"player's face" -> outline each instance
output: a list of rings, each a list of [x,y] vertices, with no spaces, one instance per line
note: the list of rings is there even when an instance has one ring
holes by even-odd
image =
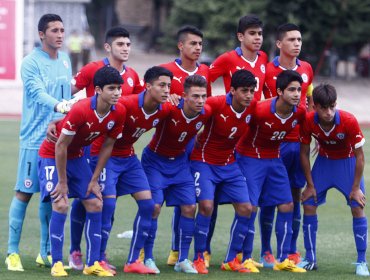
[[[203,87],[194,86],[187,90],[189,91],[184,93],[184,101],[185,99],[184,109],[192,114],[196,115],[197,114],[201,112],[204,106],[207,96],[207,89]]]
[[[120,62],[127,62],[129,57],[131,46],[131,42],[129,38],[125,37],[118,37],[112,41],[111,45],[107,44],[105,44],[105,48],[106,50],[114,60],[116,60]]]
[[[261,47],[263,42],[263,37],[262,28],[260,27],[253,27],[246,29],[244,33],[237,33],[238,40],[242,43],[240,44],[252,52],[256,52],[256,51],[260,50]]]
[[[178,43],[178,47],[180,51],[182,60],[183,59],[187,59],[193,61],[197,61],[202,51],[202,38],[196,35],[192,34],[187,34],[184,40]]]
[[[122,89],[120,84],[108,84],[103,87],[103,89],[102,90],[99,86],[95,88],[96,92],[100,95],[101,100],[105,103],[110,105],[114,105],[117,104],[118,101],[121,96],[122,90]]]
[[[317,113],[321,124],[329,124],[333,123],[334,118],[336,110],[336,103],[335,103],[328,107],[323,107],[319,104],[314,105],[314,108]]]
[[[279,93],[279,98],[282,98],[286,104],[293,106],[295,106],[299,105],[300,100],[301,96],[301,84],[297,81],[292,81],[283,92],[279,89],[277,89],[278,95]]]
[[[155,102],[159,103],[160,104],[166,102],[169,96],[170,89],[171,85],[171,81],[170,77],[166,76],[160,76],[159,78],[151,83],[146,83],[146,88],[148,92]]]
[[[56,50],[61,48],[64,40],[64,36],[65,36],[63,23],[59,21],[52,21],[54,22],[49,22],[47,28],[45,32],[39,31],[39,35],[42,42],[43,48],[47,49]]]
[[[300,53],[302,45],[302,39],[301,34],[299,31],[293,30],[295,31],[288,31],[282,39],[282,41],[278,40],[276,44],[279,49],[280,49],[280,53],[291,57],[297,57]]]
[[[255,89],[255,87],[239,87],[235,90],[232,86],[230,90],[230,91],[233,96],[232,105],[235,110],[240,111],[238,110],[243,110],[251,104],[249,103],[253,100]]]

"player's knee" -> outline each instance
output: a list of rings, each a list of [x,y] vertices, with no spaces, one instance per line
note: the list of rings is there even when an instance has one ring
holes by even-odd
[[[159,215],[161,211],[161,205],[157,204],[154,205],[154,210],[152,216],[154,219],[158,218]]]
[[[316,215],[317,207],[312,205],[305,205],[303,206],[304,210],[304,215],[309,216],[311,216]]]
[[[214,208],[214,204],[211,202],[203,202],[203,201],[199,203],[199,213],[203,215],[204,216],[210,217],[212,215]]]
[[[32,193],[26,193],[19,191],[18,191],[15,193],[15,197],[19,200],[23,202],[27,202],[25,203],[29,202],[32,197]]]
[[[354,218],[358,218],[365,217],[365,214],[363,208],[359,207],[352,207],[351,209],[352,215]]]
[[[247,203],[239,203],[235,208],[236,213],[240,216],[246,217],[250,217],[252,210],[252,208],[251,204]]]
[[[196,209],[196,205],[195,204],[193,205],[185,205],[181,206],[181,215],[185,217],[192,218],[194,218]]]
[[[53,211],[64,214],[67,214],[68,212],[68,206],[69,208],[68,202],[67,204],[64,200],[60,200],[57,202],[52,204],[52,207]]]
[[[103,207],[103,202],[101,200],[97,199],[89,199],[84,201],[84,205],[86,209],[87,212],[101,212]]]
[[[293,212],[294,206],[293,202],[289,202],[291,203],[287,203],[279,205],[278,206],[278,210],[281,212]]]

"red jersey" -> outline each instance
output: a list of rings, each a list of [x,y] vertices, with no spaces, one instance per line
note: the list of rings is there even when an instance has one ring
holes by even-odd
[[[268,61],[268,58],[265,52],[261,51],[258,51],[255,61],[251,62],[247,60],[243,57],[241,48],[239,47],[234,50],[225,53],[219,56],[210,66],[210,79],[212,83],[221,76],[223,77],[225,91],[228,92],[230,91],[231,83],[231,78],[234,72],[238,70],[244,69],[249,71],[255,76],[257,83],[255,94],[255,99],[260,100],[261,98],[263,86],[265,79],[266,65]]]
[[[342,159],[354,156],[354,149],[364,146],[365,139],[355,117],[349,113],[338,109],[335,114],[333,128],[327,132],[323,130],[320,125],[317,113],[313,112],[308,113],[305,120],[300,127],[301,135],[300,139],[303,144],[310,144],[312,135],[319,143],[319,155],[332,159]]]
[[[286,136],[293,130],[295,126],[303,121],[305,114],[305,108],[301,106],[299,107],[294,107],[293,111],[289,117],[283,119],[276,114],[276,104],[277,98],[274,98],[258,102],[255,106],[251,105],[251,114],[247,116],[247,120],[249,127],[246,133],[241,138],[238,143],[236,148],[237,152],[245,156],[256,158],[276,158],[280,157],[280,148],[279,150],[280,143],[284,141]]]
[[[96,113],[97,99],[97,95],[93,96],[93,97],[84,99],[75,104],[65,118],[56,124],[57,136],[58,136],[62,133],[66,135],[74,136],[72,141],[68,148],[68,159],[80,157],[83,155],[83,147],[90,145],[95,139],[101,135],[105,135],[116,139],[121,136],[126,115],[126,109],[123,105],[119,104],[112,106],[110,111],[105,116],[101,117]],[[45,139],[42,144],[39,151],[39,156],[46,158],[55,158],[55,144]]]
[[[265,85],[263,91],[264,96],[266,99],[277,96],[276,85],[276,81],[278,74],[287,69],[281,66],[278,60],[280,56],[276,56],[273,61],[267,64],[266,72]],[[313,80],[313,71],[311,65],[307,62],[296,59],[296,65],[293,70],[297,72],[301,75],[303,82],[301,86],[302,87],[301,96],[301,104],[305,106],[306,104],[308,87],[312,84]],[[290,142],[299,142],[299,126],[298,126],[287,136],[285,141]]]
[[[185,80],[188,76],[196,74],[202,76],[206,79],[207,83],[207,96],[211,96],[211,89],[209,75],[209,69],[207,65],[203,64],[197,64],[197,65],[196,69],[192,72],[187,71],[181,67],[181,61],[180,59],[176,59],[175,61],[165,64],[160,65],[160,66],[165,68],[172,72],[173,74],[173,78],[171,82],[170,94],[176,94],[182,96],[184,89],[183,85]]]
[[[134,155],[135,153],[133,145],[139,139],[141,135],[154,127],[168,115],[171,107],[174,107],[169,102],[158,106],[158,108],[153,114],[146,114],[143,108],[146,91],[137,95],[125,96],[120,99],[120,103],[124,104],[127,110],[125,123],[121,138],[116,141],[111,155],[118,157],[128,157]],[[100,137],[92,144],[91,151],[92,156],[98,155],[101,147],[104,141],[104,137]]]
[[[95,93],[95,88],[93,84],[93,78],[97,70],[107,65],[110,65],[107,57],[102,60],[92,62],[84,66],[76,75],[72,80],[72,84],[76,86],[79,90],[86,89],[86,96],[89,97],[93,96]],[[122,95],[126,95],[137,94],[144,90],[144,83],[140,80],[138,75],[136,71],[128,66],[124,66],[124,70],[120,73],[124,81],[122,85]]]
[[[232,107],[232,96],[229,92],[227,95],[211,97],[207,99],[207,103],[212,109],[212,117],[206,123],[202,132],[197,137],[195,145],[191,155],[191,160],[196,160],[217,165],[227,165],[235,161],[234,152],[235,146],[239,139],[245,132],[247,128],[246,118],[248,114],[247,108],[241,113],[235,112]]]
[[[178,107],[173,106],[170,113],[166,119],[158,125],[152,139],[148,145],[149,148],[154,152],[165,157],[175,157],[180,155],[185,152],[186,146],[191,139],[197,134],[204,124],[212,115],[211,108],[206,104],[200,114],[191,119],[187,118],[183,111],[184,101],[182,98]]]

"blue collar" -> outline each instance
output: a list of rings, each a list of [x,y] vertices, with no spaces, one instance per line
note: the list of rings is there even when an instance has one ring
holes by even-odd
[[[179,103],[177,107],[177,108],[182,109],[184,108],[184,98],[181,98]],[[205,112],[204,107],[203,107],[201,112],[199,113],[203,115],[205,114]]]
[[[182,60],[180,58],[176,58],[175,61],[177,64],[181,66],[182,64]],[[196,61],[196,66],[198,67],[201,65],[197,62]]]
[[[280,66],[279,59],[278,61],[279,57],[280,56],[276,56],[273,60],[273,63],[275,67],[276,67]],[[296,65],[300,66],[301,64],[300,60],[297,58],[296,59]]]
[[[334,123],[335,125],[339,125],[340,123],[340,115],[338,111],[339,110],[336,110],[334,118]],[[318,114],[316,111],[314,115],[314,120],[315,124],[319,124],[319,119]]]
[[[226,102],[228,105],[232,105],[232,100],[233,96],[232,96],[231,92],[230,92],[226,94]]]
[[[237,47],[236,49],[235,47],[235,52],[236,52],[238,56],[242,56],[243,55],[241,47]],[[260,55],[260,53],[261,52],[257,51],[257,55]]]
[[[110,66],[110,65],[109,61],[107,57],[106,56],[103,60],[104,65],[106,66]],[[124,65],[123,64],[123,68],[120,72],[120,73],[126,70],[126,66]]]
[[[279,97],[274,97],[276,98],[273,98],[271,102],[270,109],[271,113],[275,114],[276,112],[276,103]],[[293,112],[296,112],[297,111],[297,107],[295,105],[293,108]]]
[[[140,93],[138,95],[139,108],[143,108],[144,104],[144,98],[147,91],[148,90],[145,90]],[[162,104],[159,104],[158,106],[158,110],[161,110],[162,108]]]
[[[90,107],[92,110],[96,110],[97,108],[97,102],[98,94],[96,93],[95,95],[91,97],[91,102]],[[110,109],[112,111],[116,110],[116,109],[115,105],[112,105]]]

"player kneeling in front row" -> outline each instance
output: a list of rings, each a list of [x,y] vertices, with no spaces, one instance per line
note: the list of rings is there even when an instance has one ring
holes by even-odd
[[[317,207],[325,202],[328,189],[334,187],[345,195],[348,204],[351,208],[353,219],[353,230],[357,252],[356,274],[362,276],[370,276],[365,257],[367,245],[367,219],[364,212],[365,200],[365,190],[363,174],[364,166],[364,155],[362,147],[366,143],[356,118],[351,114],[341,110],[336,110],[337,93],[334,87],[330,85],[320,85],[314,89],[313,94],[314,107],[315,111],[308,114],[301,128],[301,162],[308,183],[302,194],[302,200],[304,204],[304,216],[303,221],[304,243],[306,251],[305,259],[298,265],[308,270],[317,270],[316,249],[316,234],[318,226]],[[318,156],[311,171],[310,164],[310,147],[311,135],[319,142]]]
[[[85,231],[87,252],[87,263],[83,271],[85,275],[114,276],[111,272],[103,269],[99,263],[102,219],[102,197],[98,180],[100,174],[111,153],[115,140],[121,135],[126,114],[125,107],[117,103],[121,95],[121,85],[123,81],[118,71],[111,67],[105,67],[98,70],[94,77],[95,90],[97,94],[93,97],[85,99],[76,104],[64,119],[56,124],[57,134],[59,138],[56,144],[46,140],[42,143],[39,153],[39,175],[41,190],[41,200],[46,201],[51,199],[53,211],[49,228],[51,240],[52,266],[51,275],[56,277],[68,275],[63,266],[64,225],[67,217],[69,197],[77,197],[81,199],[86,210],[86,227]],[[83,153],[83,147],[91,144],[95,138],[102,134],[107,134],[106,140],[102,147],[97,165],[93,174]]]

